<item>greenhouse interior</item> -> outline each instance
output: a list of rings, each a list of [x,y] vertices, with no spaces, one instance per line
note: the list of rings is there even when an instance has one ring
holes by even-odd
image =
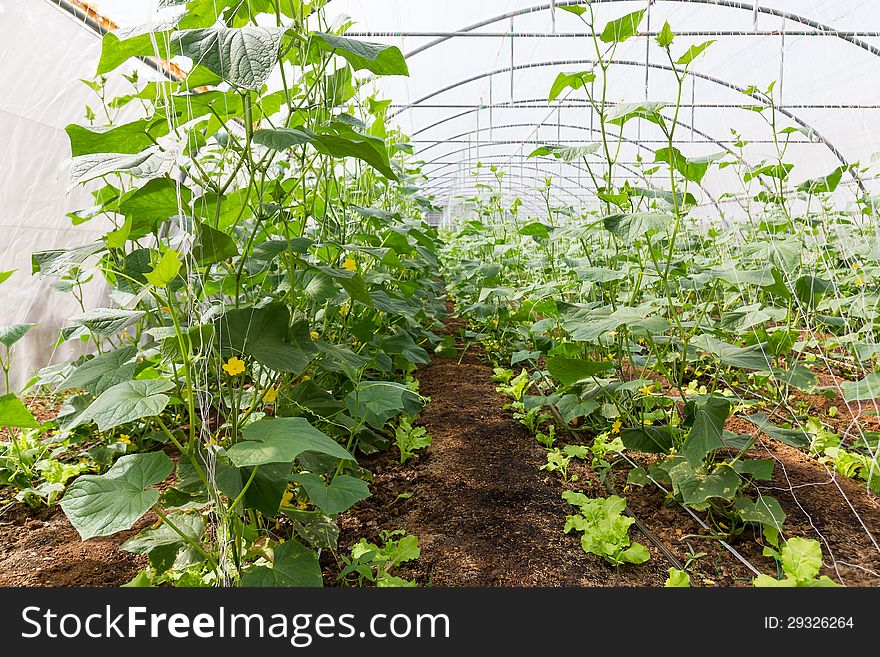
[[[0,136],[0,585],[7,587],[550,587],[878,587],[880,583],[880,258],[880,5],[876,0],[442,0],[0,0]]]

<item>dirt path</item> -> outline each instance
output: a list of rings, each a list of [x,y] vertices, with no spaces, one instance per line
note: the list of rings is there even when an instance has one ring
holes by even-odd
[[[526,429],[501,408],[506,401],[495,389],[491,368],[480,362],[475,353],[468,352],[461,363],[440,357],[417,371],[421,393],[432,399],[418,420],[433,438],[433,443],[415,464],[411,461],[401,467],[393,459],[393,454],[380,454],[363,463],[377,474],[371,486],[374,494],[341,519],[343,548],[360,536],[375,537],[381,529],[403,529],[418,536],[422,550],[422,558],[406,575],[433,586],[655,586],[664,584],[669,564],[652,548],[652,561],[640,566],[627,566],[616,570],[599,558],[583,553],[577,537],[563,534],[564,518],[574,509],[560,498],[564,482],[538,469],[546,461],[545,452]],[[409,500],[396,500],[400,493],[413,493]],[[633,531],[633,539],[646,543],[644,537]]]

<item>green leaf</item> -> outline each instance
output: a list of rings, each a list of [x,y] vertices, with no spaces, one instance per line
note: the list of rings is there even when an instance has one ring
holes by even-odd
[[[663,147],[655,152],[655,162],[664,162],[668,164],[680,173],[687,180],[699,184],[705,175],[712,160],[718,157],[718,155],[713,155],[705,157],[691,159],[686,157],[676,148]]]
[[[568,394],[563,396],[557,401],[556,405],[564,421],[569,422],[579,417],[585,417],[597,410],[600,406],[598,402],[590,399],[582,401],[575,394]]]
[[[770,437],[791,446],[805,449],[809,447],[811,443],[811,437],[806,431],[800,430],[783,429],[772,424],[765,413],[761,412],[748,416],[744,417],[753,424],[761,431]]]
[[[566,6],[560,6],[556,8],[576,15],[581,16],[586,13],[587,9],[580,5],[570,5]]]
[[[787,541],[780,552],[780,562],[786,575],[800,582],[810,581],[819,574],[822,566],[822,557],[820,544],[814,540],[795,537]]]
[[[144,275],[148,283],[159,288],[164,288],[174,280],[180,271],[182,264],[176,251],[168,248],[162,256],[152,271]]]
[[[569,386],[579,381],[597,376],[613,368],[613,363],[607,360],[598,362],[554,356],[546,359],[546,365],[548,372],[565,386]]]
[[[693,423],[683,446],[682,453],[692,467],[698,466],[705,455],[716,450],[724,447],[723,434],[724,426],[730,413],[731,407],[730,402],[724,398],[712,396],[702,402],[692,403],[689,415],[693,417]]]
[[[880,397],[880,372],[873,372],[857,382],[847,381],[842,385],[844,401],[849,402],[871,400]]]
[[[76,367],[59,385],[57,390],[62,391],[74,388],[80,388],[97,395],[102,393],[109,388],[122,382],[132,380],[136,374],[137,365],[134,361],[138,349],[132,345],[106,353],[96,356]]]
[[[715,39],[691,46],[676,62],[677,65],[687,66],[711,45],[715,43]]]
[[[596,79],[596,75],[590,71],[567,73],[559,73],[554,82],[549,93],[548,102],[554,101],[564,90],[568,89],[577,90],[585,87]]]
[[[198,223],[196,240],[193,246],[192,254],[199,266],[209,266],[238,256],[239,252],[235,240],[224,232],[219,231],[204,223]]]
[[[216,27],[178,31],[171,39],[173,53],[189,57],[196,64],[203,66],[234,86],[255,91],[259,91],[277,64],[281,42],[286,32],[285,28],[248,26],[239,28]]]
[[[654,102],[644,101],[633,103],[618,103],[605,113],[605,122],[622,127],[628,121],[635,118],[640,118],[656,124],[663,127],[665,123],[660,111],[665,105],[661,102]]]
[[[350,413],[357,419],[364,419],[372,428],[382,429],[388,420],[399,413],[405,411],[410,415],[416,415],[421,408],[422,404],[418,396],[403,385],[395,382],[379,381],[361,382],[353,391],[346,396],[345,403]]]
[[[134,154],[97,153],[72,158],[68,186],[68,191],[81,184],[109,174],[122,173],[138,178],[147,179],[158,178],[164,175],[171,169],[172,161],[168,156],[160,151],[158,146],[154,146]]]
[[[621,43],[638,33],[639,26],[642,21],[646,11],[642,9],[626,15],[618,19],[608,22],[599,38],[605,43]]]
[[[246,427],[243,433],[244,440],[234,445],[226,453],[231,462],[238,467],[255,466],[273,463],[290,463],[304,452],[316,452],[344,460],[354,460],[354,457],[334,440],[315,428],[304,418],[295,417],[260,420]]]
[[[151,487],[165,480],[173,471],[173,461],[162,451],[122,456],[103,476],[82,475],[68,489],[60,504],[66,515],[83,540],[101,536],[108,536],[131,528],[159,499],[159,491]]]
[[[71,323],[77,326],[84,326],[97,336],[104,338],[111,338],[138,321],[147,314],[143,311],[136,311],[107,308],[97,308],[70,318]]]
[[[165,522],[155,527],[149,527],[140,532],[137,536],[131,538],[121,545],[120,549],[136,554],[149,554],[153,549],[174,546],[180,547],[187,542]],[[206,525],[206,518],[200,515],[192,513],[177,513],[169,515],[174,525],[190,538],[192,542],[199,543],[202,534]]]
[[[630,243],[650,232],[663,230],[675,220],[671,215],[653,212],[639,212],[637,213],[615,214],[603,218],[603,223],[606,229],[619,239],[625,242]]]
[[[409,76],[409,71],[406,62],[399,48],[392,45],[360,41],[346,37],[317,32],[311,35],[319,46],[345,58],[356,71],[366,69],[378,75],[394,75]]]
[[[30,331],[34,324],[16,324],[12,325],[0,326],[0,343],[8,349],[10,349]]]
[[[668,49],[672,44],[675,36],[667,20],[665,21],[663,27],[656,38],[658,44],[661,48]]]
[[[323,580],[321,570],[316,553],[293,539],[280,545],[274,549],[273,562],[272,567],[260,566],[252,567],[246,571],[241,581],[241,586],[246,588],[257,587],[323,587]]]
[[[734,506],[743,521],[754,523],[773,528],[778,532],[782,530],[786,515],[778,501],[774,497],[759,495],[755,501],[745,497],[740,497],[734,502]]]
[[[763,481],[771,481],[775,467],[775,461],[763,459],[753,459],[751,460],[736,461],[732,466],[740,475],[749,476],[756,480]]]
[[[702,468],[696,469],[683,460],[669,470],[669,475],[672,481],[675,493],[679,495],[685,504],[699,510],[707,509],[710,499],[717,498],[731,501],[735,496],[741,480],[738,474],[729,466],[723,464],[716,467],[711,474],[705,473]]]
[[[40,424],[20,400],[15,395],[10,393],[0,397],[0,426],[20,428],[38,428]]]
[[[559,145],[546,145],[538,147],[528,155],[529,158],[541,156],[550,156],[568,162],[572,162],[576,160],[599,152],[601,145],[596,143],[581,147],[570,147]]]
[[[765,345],[756,345],[743,348],[728,344],[707,334],[702,334],[693,338],[691,342],[694,346],[707,352],[718,358],[721,363],[733,367],[754,370],[770,370],[770,356],[766,351]]]
[[[676,429],[668,426],[645,426],[637,428],[626,429],[621,432],[621,439],[627,449],[649,453],[656,453],[660,454],[667,453],[675,446]]]
[[[254,357],[258,362],[276,371],[299,374],[306,368],[315,354],[315,349],[307,335],[290,332],[290,311],[282,304],[273,304],[262,308],[243,308],[228,311],[215,322],[215,334],[224,360],[231,355]]]
[[[285,150],[297,145],[311,144],[321,153],[339,158],[352,157],[359,159],[372,166],[390,179],[397,181],[398,177],[390,165],[390,159],[383,139],[358,132],[348,125],[338,121],[330,125],[326,132],[317,133],[305,128],[292,128],[264,129],[256,131],[253,136],[253,141],[274,150]]]
[[[99,430],[104,431],[147,417],[153,417],[162,413],[170,400],[165,393],[174,388],[173,382],[162,380],[136,380],[123,382],[106,390],[88,407],[82,412],[70,426],[72,428],[94,421],[98,426]]]
[[[312,502],[326,514],[332,516],[345,511],[361,500],[365,499],[371,495],[367,482],[347,475],[336,475],[329,485],[325,485],[323,478],[315,474],[301,474],[290,477],[291,480],[303,486]]]
[[[9,270],[5,271],[0,271],[0,284],[1,284],[10,278],[17,270]]]
[[[96,72],[97,77],[113,70],[132,57],[141,56],[146,56],[150,57],[157,56],[161,59],[168,59],[170,54],[167,43],[170,32],[165,31],[154,34],[139,34],[121,39],[115,34],[111,32],[106,33],[102,39],[100,58]],[[159,48],[158,53],[154,45],[154,39]]]
[[[672,588],[686,588],[690,587],[690,577],[687,572],[672,567],[667,570],[669,575],[663,586],[665,587]],[[666,26],[668,27],[668,22]]]
[[[75,124],[68,125],[65,130],[70,140],[72,157],[101,153],[112,153],[135,154],[151,147],[155,143],[155,139],[168,133],[169,129],[167,120],[162,116],[147,119],[143,119],[109,128],[88,128]]]
[[[836,190],[844,173],[849,170],[847,166],[843,165],[826,175],[815,179],[807,180],[797,186],[798,190],[809,194],[826,193],[831,193]]]
[[[158,225],[173,216],[181,214],[188,214],[189,205],[192,200],[192,193],[188,188],[168,178],[158,178],[149,181],[144,185],[123,197],[117,208],[110,209],[133,219],[130,239],[137,239],[154,231]]]

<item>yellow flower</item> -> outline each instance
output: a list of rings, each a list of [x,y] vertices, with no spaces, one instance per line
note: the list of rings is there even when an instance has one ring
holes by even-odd
[[[312,339],[317,339],[320,337],[320,333],[316,331],[311,331],[310,335]]]
[[[292,491],[288,490],[283,494],[282,500],[280,506],[285,507],[290,505],[292,498],[293,500],[293,495]]]
[[[350,258],[346,258],[343,263],[342,267],[347,270],[353,272],[357,270],[357,265],[356,261]]]
[[[857,261],[852,264],[851,268],[854,270],[858,270],[862,268],[862,263],[858,261]]]
[[[865,283],[864,278],[861,276],[857,276],[856,279],[856,285],[862,287]]]
[[[234,377],[244,372],[245,370],[245,362],[237,357],[233,356],[222,366],[223,370],[229,375]]]
[[[125,434],[120,434],[117,441],[125,444],[131,444],[131,439],[129,435]]]
[[[308,375],[303,375],[301,378],[302,381],[307,381],[311,379],[312,378]]]
[[[640,388],[640,392],[643,394],[648,395],[652,393],[653,391],[653,387],[651,386],[647,386],[647,385]]]
[[[654,421],[651,419],[646,419],[642,420],[643,425],[653,425]]]
[[[342,305],[339,309],[339,313],[342,317],[346,317],[349,313],[350,309],[348,305]]]
[[[270,387],[266,392],[264,396],[264,402],[268,403],[272,403],[276,401],[278,395],[278,391],[274,387]]]
[[[619,433],[622,427],[622,422],[618,420],[612,424],[612,433],[614,434]]]

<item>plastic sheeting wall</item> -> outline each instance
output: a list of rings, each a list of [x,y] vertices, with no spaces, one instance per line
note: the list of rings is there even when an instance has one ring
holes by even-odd
[[[31,254],[36,251],[76,246],[100,239],[108,227],[98,219],[75,228],[65,213],[93,205],[91,196],[83,188],[66,193],[70,152],[65,125],[83,121],[86,103],[97,108],[95,95],[80,79],[91,79],[100,54],[100,37],[50,3],[40,0],[0,0],[0,66],[3,88],[0,100],[0,271],[19,270],[0,287],[0,325],[23,323],[38,324],[16,347],[11,386],[14,390],[23,386],[35,369],[76,356],[79,346],[68,343],[54,349],[58,333],[66,318],[81,312],[71,295],[55,291],[50,282],[31,275]],[[85,307],[96,307],[102,303],[103,288],[95,282],[86,288]]]

